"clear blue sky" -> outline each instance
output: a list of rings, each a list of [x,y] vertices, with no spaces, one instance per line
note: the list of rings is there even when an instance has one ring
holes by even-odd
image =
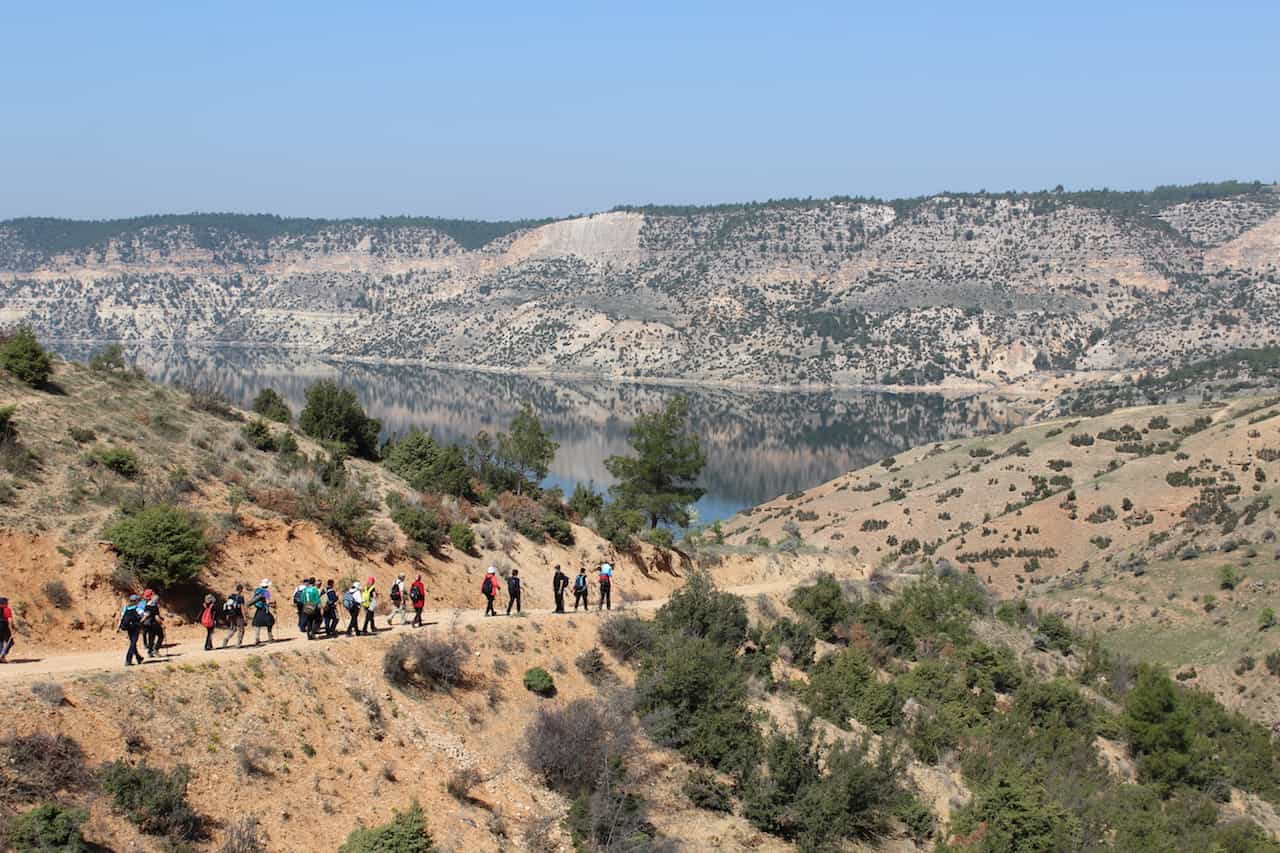
[[[627,203],[699,203],[831,194],[912,195],[942,190],[1109,186],[1130,188],[1219,178],[1280,179],[1280,2],[875,3],[435,3],[215,2],[8,3],[0,20],[0,216],[49,215],[102,218],[159,212],[228,211],[320,216],[411,214],[490,218],[561,215]]]

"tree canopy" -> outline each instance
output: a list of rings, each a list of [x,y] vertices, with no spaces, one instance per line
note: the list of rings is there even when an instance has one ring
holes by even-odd
[[[306,434],[320,441],[335,443],[352,455],[374,460],[378,459],[378,440],[382,421],[367,416],[354,392],[330,380],[320,380],[306,390],[306,403],[299,419],[299,425]]]
[[[527,401],[513,420],[510,433],[499,433],[498,438],[499,453],[503,460],[517,475],[517,494],[522,493],[526,481],[536,486],[545,478],[559,446],[551,437],[550,431],[544,427]]]
[[[606,468],[618,481],[609,489],[617,504],[624,509],[641,511],[652,529],[663,521],[684,527],[690,523],[690,505],[702,497],[706,490],[694,485],[705,465],[705,456],[697,435],[687,431],[689,405],[687,397],[681,395],[672,398],[661,411],[640,415],[630,431],[628,441],[637,454],[633,456],[611,456],[605,461]]]

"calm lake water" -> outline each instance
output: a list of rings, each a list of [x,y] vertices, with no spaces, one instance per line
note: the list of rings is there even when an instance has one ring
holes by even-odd
[[[386,436],[420,426],[447,443],[469,438],[479,431],[505,431],[523,403],[528,400],[560,445],[548,480],[570,492],[575,482],[593,481],[601,490],[611,482],[603,461],[610,455],[628,452],[627,433],[637,414],[659,408],[674,393],[689,396],[692,427],[703,440],[708,462],[700,484],[708,491],[697,507],[700,522],[707,523],[788,492],[809,488],[843,473],[920,444],[1000,431],[1014,424],[1016,416],[982,402],[931,395],[846,392],[798,393],[674,387],[634,383],[570,381],[398,365],[388,366],[326,361],[319,357],[282,351],[147,345],[127,350],[150,378],[168,384],[213,384],[239,405],[247,406],[261,387],[274,387],[297,413],[303,405],[305,388],[320,378],[333,378],[353,388],[371,415],[382,420]],[[84,360],[89,354],[85,347],[62,347],[64,356]]]

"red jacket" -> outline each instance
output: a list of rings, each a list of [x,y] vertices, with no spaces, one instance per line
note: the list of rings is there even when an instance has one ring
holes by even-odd
[[[490,574],[486,574],[486,578],[490,579],[492,583],[492,593],[496,595],[499,593],[502,587],[502,581],[501,576],[496,573]],[[483,590],[484,579],[482,579],[481,589]]]
[[[425,602],[425,587],[421,580],[415,580],[410,587],[410,599],[415,609],[423,609]],[[417,590],[417,596],[414,595],[414,590]]]

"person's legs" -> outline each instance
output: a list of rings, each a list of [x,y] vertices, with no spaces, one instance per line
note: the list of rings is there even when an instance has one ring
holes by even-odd
[[[611,611],[611,584],[606,587],[605,593],[606,609]]]
[[[377,631],[374,619],[374,612],[372,608],[365,608],[365,616],[363,630],[366,633],[373,634]]]
[[[509,594],[509,598],[508,603],[506,610],[506,615],[511,615],[512,608],[516,603],[517,599],[517,595],[513,594]]]
[[[144,659],[137,646],[140,632],[138,628],[134,627],[128,629],[129,646],[126,655],[126,666],[136,663],[141,664]]]
[[[484,615],[487,616],[496,614],[494,607],[495,595],[486,595],[486,607]]]
[[[414,627],[421,627],[423,623],[422,622],[422,612],[423,608],[419,607],[415,607],[415,614],[413,624]]]
[[[205,651],[213,650],[213,640],[214,628],[210,627],[205,630],[207,630],[205,645]]]
[[[357,632],[358,609],[348,609],[349,623],[346,632],[347,636],[351,636]]]
[[[515,594],[515,606],[517,614],[520,614],[522,611],[521,607],[522,603],[522,592]]]

